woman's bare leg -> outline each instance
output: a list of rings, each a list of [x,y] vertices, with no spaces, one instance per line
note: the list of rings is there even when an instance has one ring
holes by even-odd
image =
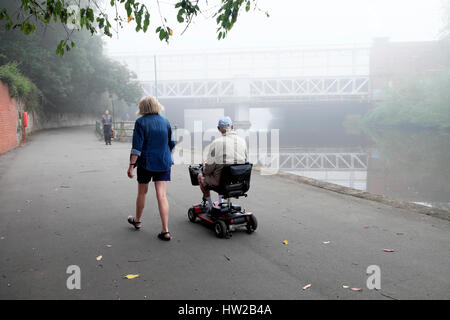
[[[140,223],[141,219],[142,213],[145,206],[146,196],[146,195],[148,191],[148,184],[138,184],[138,193],[136,201],[136,214],[135,221]]]
[[[166,191],[167,181],[155,181],[155,187],[158,204],[162,225],[162,232],[168,232],[168,226],[169,206],[168,201],[166,195]],[[168,238],[171,236],[167,235],[165,236]]]

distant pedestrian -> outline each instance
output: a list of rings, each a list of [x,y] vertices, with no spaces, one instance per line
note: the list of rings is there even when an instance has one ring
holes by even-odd
[[[139,111],[136,113],[141,117],[136,120],[133,135],[133,140],[129,167],[127,173],[130,179],[134,177],[133,173],[134,167],[138,167],[137,171],[138,191],[136,203],[136,213],[135,217],[129,216],[127,221],[137,229],[141,228],[141,218],[145,203],[149,183],[152,179],[154,182],[159,211],[162,224],[162,231],[158,234],[158,238],[168,242],[171,238],[168,228],[169,205],[166,195],[166,191],[167,181],[170,181],[171,167],[173,163],[171,152],[176,143],[172,139],[172,133],[169,121],[160,114],[164,107],[155,98],[147,96],[141,99],[139,103]]]
[[[111,145],[111,139],[113,134],[112,129],[113,120],[111,115],[109,114],[109,110],[105,110],[105,114],[102,116],[102,120],[103,130],[105,142],[106,145]]]

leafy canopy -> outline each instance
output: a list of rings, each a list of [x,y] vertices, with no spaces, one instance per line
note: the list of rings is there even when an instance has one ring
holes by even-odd
[[[38,25],[32,34],[26,35],[21,30],[0,30],[0,65],[4,65],[3,70],[4,75],[0,75],[0,80],[10,85],[10,94],[22,97],[35,97],[36,94],[30,96],[28,92],[34,93],[34,87],[30,84],[32,91],[28,90],[28,84],[19,77],[13,76],[19,72],[36,85],[42,94],[43,99],[33,99],[41,103],[44,112],[61,112],[96,113],[111,107],[111,96],[115,101],[115,108],[120,104],[122,109],[134,104],[144,93],[135,75],[123,65],[106,57],[103,52],[103,43],[101,37],[97,35],[92,36],[88,31],[83,30],[72,35],[73,41],[77,42],[77,50],[73,50],[67,53],[63,59],[54,54],[54,49],[65,34],[65,28],[59,23],[52,22],[48,25]],[[15,0],[2,0],[7,8],[13,9],[16,4]]]
[[[111,18],[102,7],[103,0],[19,0],[20,8],[13,13],[5,7],[0,10],[0,20],[4,21],[3,27],[5,30],[20,29],[25,35],[35,32],[38,24],[48,25],[52,22],[62,24],[66,31],[65,37],[58,42],[56,53],[61,56],[75,46],[72,35],[75,30],[88,30],[92,35],[97,33],[112,37],[112,32],[118,32],[125,22],[134,23],[136,32],[142,31],[146,32],[150,25],[151,13],[147,4],[133,0],[106,0],[108,4],[115,9],[115,15]],[[253,5],[254,10],[260,10],[257,5],[258,0],[218,0],[218,6],[211,6],[206,0],[200,4],[200,0],[176,0],[174,7],[178,23],[185,25],[185,31],[203,9],[212,9],[217,26],[218,40],[225,38],[236,22],[241,10],[250,11]],[[158,35],[160,40],[168,42],[174,31],[167,24],[167,20],[161,13],[159,0],[155,0],[151,3],[156,7],[160,17],[160,25],[156,27],[155,31]],[[156,11],[154,6],[151,12]]]

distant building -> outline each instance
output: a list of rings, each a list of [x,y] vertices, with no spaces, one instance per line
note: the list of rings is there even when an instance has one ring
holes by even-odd
[[[370,64],[370,71],[372,91],[375,98],[384,89],[388,87],[394,87],[396,82],[400,79],[404,79],[412,76],[428,74],[446,69],[450,69],[450,42],[442,41],[404,42],[390,42],[388,38],[376,38],[371,49]]]

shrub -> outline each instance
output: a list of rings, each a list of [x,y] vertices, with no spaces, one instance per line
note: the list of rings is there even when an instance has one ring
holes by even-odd
[[[43,99],[41,91],[37,88],[35,84],[26,77],[21,74],[17,67],[19,65],[15,62],[11,62],[4,65],[0,66],[0,81],[1,81],[8,86],[9,93],[11,98],[19,99],[24,102],[25,110],[28,111],[42,107],[42,99]]]
[[[398,126],[449,129],[450,127],[450,71],[443,72],[401,81],[395,88],[387,89],[383,99],[375,105],[375,109],[368,113],[363,119],[363,124],[367,126],[394,127]]]

